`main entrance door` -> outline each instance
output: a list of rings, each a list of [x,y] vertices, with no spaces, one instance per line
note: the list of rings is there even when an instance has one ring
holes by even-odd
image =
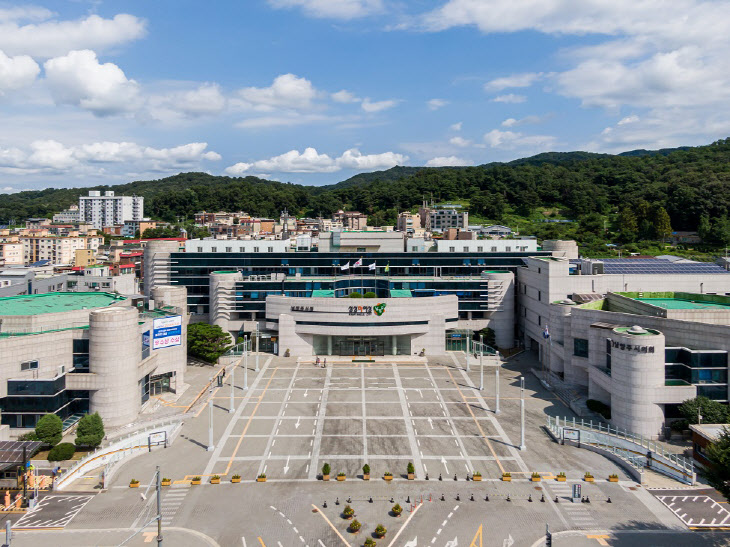
[[[384,355],[385,344],[381,337],[368,337],[356,336],[354,337],[336,337],[333,349],[335,354],[340,355],[369,356],[380,356]]]

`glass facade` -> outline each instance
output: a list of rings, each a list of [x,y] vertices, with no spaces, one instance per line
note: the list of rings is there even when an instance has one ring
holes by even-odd
[[[35,379],[7,380],[7,391],[8,395],[0,400],[0,404],[2,408],[2,424],[8,425],[12,428],[33,428],[41,416],[48,413],[53,413],[57,415],[63,420],[75,414],[84,414],[89,412],[89,391],[66,389],[65,374],[54,379]]]
[[[309,297],[313,290],[333,290],[338,297],[353,291],[375,292],[379,298],[387,297],[391,289],[410,289],[414,297],[453,294],[458,295],[460,317],[465,318],[470,311],[474,319],[481,318],[487,304],[486,279],[479,279],[483,270],[502,270],[515,272],[527,256],[550,256],[550,252],[537,251],[530,253],[337,253],[303,252],[277,253],[171,253],[171,283],[185,286],[188,292],[188,303],[191,313],[209,314],[209,274],[215,271],[240,271],[244,277],[282,274],[287,277],[282,282],[267,279],[238,283],[236,289],[236,311],[247,313],[246,319],[264,319],[265,297],[270,294]],[[377,277],[364,268],[350,271],[355,275],[344,275],[339,266],[348,263],[352,264],[361,258],[366,266],[373,262],[377,264]],[[390,268],[387,274],[383,271],[386,265]]]
[[[723,351],[712,351],[692,350],[680,347],[665,348],[665,377],[667,381],[680,381],[699,386],[696,393],[718,401],[728,401],[728,353]]]

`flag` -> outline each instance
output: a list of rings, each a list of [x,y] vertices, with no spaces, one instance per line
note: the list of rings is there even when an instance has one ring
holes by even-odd
[[[341,270],[349,270],[350,266],[349,260],[345,265],[341,266]]]
[[[374,262],[375,263],[371,263],[368,267],[369,270],[375,271],[376,269],[376,263]]]
[[[354,269],[356,267],[362,267],[362,258],[361,258],[357,260],[353,265]]]
[[[389,262],[388,262],[384,270],[387,274],[389,271]]]

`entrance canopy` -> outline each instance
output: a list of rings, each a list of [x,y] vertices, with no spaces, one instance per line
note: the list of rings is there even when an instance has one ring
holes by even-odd
[[[0,470],[6,470],[23,464],[23,450],[25,447],[26,457],[28,459],[41,447],[43,443],[38,441],[0,441]]]

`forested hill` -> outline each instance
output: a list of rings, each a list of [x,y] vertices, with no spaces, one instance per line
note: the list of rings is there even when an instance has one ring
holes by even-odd
[[[99,186],[91,189],[113,189],[119,194],[145,195],[145,213],[153,217],[169,220],[192,215],[199,210],[243,210],[253,215],[275,217],[284,208],[298,215],[327,215],[340,208],[358,210],[371,214],[371,224],[393,224],[398,212],[417,206],[425,194],[437,201],[469,200],[472,214],[497,221],[506,212],[528,217],[537,208],[557,208],[568,218],[580,219],[592,215],[611,215],[619,209],[635,210],[638,222],[662,207],[668,212],[673,230],[696,230],[703,214],[715,219],[726,219],[730,213],[730,138],[710,145],[656,153],[633,152],[626,156],[583,153],[550,153],[505,164],[500,163],[471,167],[439,168],[394,168],[383,172],[362,174],[337,185],[321,188],[261,180],[254,177],[239,178],[219,177],[201,173],[186,173],[154,181],[141,181],[110,187]],[[77,201],[89,188],[75,188],[24,192],[0,196],[0,223],[33,216],[48,216]]]

